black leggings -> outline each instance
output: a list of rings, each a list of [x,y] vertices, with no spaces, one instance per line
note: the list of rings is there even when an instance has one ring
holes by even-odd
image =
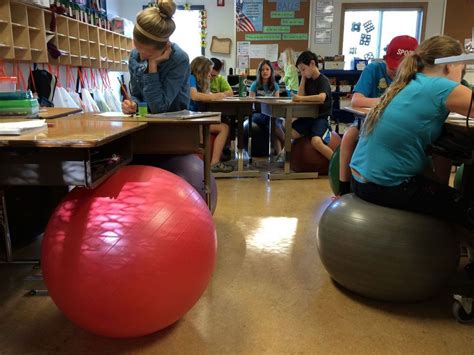
[[[388,207],[412,211],[420,213],[427,214],[462,225],[472,232],[474,232],[474,221],[473,202],[468,200],[462,196],[460,192],[446,185],[437,182],[422,176],[416,176],[399,185],[387,187],[371,183],[360,183],[352,177],[352,189],[357,196],[369,202]]]

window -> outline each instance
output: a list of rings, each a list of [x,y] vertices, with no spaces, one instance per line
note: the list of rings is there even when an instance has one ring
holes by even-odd
[[[353,58],[362,58],[366,59],[381,58],[385,55],[385,48],[393,37],[400,35],[409,35],[416,38],[420,41],[422,39],[425,21],[426,3],[394,3],[390,4],[342,4],[343,20],[341,24],[342,28],[342,48],[339,50],[345,55],[345,69],[353,69]]]
[[[201,46],[202,39],[201,38],[201,9],[179,9],[178,7],[173,17],[176,25],[176,29],[169,41],[177,43],[188,55],[191,62],[196,57],[202,55]]]

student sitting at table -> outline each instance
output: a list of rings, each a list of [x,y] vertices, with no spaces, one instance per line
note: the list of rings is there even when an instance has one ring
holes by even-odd
[[[320,73],[316,54],[310,51],[303,51],[298,58],[296,64],[301,74],[301,79],[298,94],[292,96],[292,100],[296,102],[312,102],[320,104],[318,117],[307,117],[297,118],[292,124],[293,129],[291,138],[296,139],[305,136],[310,136],[312,147],[329,160],[332,157],[333,151],[328,145],[331,136],[330,131],[329,117],[331,113],[332,101],[331,90],[329,81],[327,77]]]
[[[210,93],[217,93],[221,92],[225,94],[225,96],[233,96],[233,92],[232,88],[228,82],[223,76],[219,74],[221,70],[223,65],[221,61],[217,58],[209,58],[213,63],[213,67],[210,74],[210,80],[211,78],[210,87]]]
[[[380,97],[391,84],[400,63],[405,56],[413,52],[418,47],[418,41],[412,37],[403,35],[394,37],[387,46],[386,54],[383,61],[374,61],[367,66],[362,73],[357,83],[354,87],[351,103],[353,107],[372,107],[380,102]],[[359,136],[359,131],[361,120],[359,117],[344,133],[340,147],[340,155],[339,176],[340,196],[350,192],[350,187],[351,173],[349,164]]]
[[[203,56],[197,56],[191,63],[191,74],[189,78],[190,94],[191,100],[188,108],[192,111],[200,111],[200,101],[218,100],[222,99],[226,96],[223,92],[215,93],[210,93],[210,76],[213,66],[213,62],[209,59]],[[211,163],[211,171],[215,173],[220,172],[227,173],[233,171],[233,167],[222,162],[220,160],[229,132],[229,126],[223,123],[210,125],[210,132],[217,135],[214,141]]]
[[[280,56],[280,60],[283,64],[284,76],[281,77],[280,83],[284,82],[286,87],[287,95],[289,97],[293,94],[297,94],[298,92],[299,86],[298,69],[296,68],[294,56],[295,56],[293,49],[288,47],[282,52]]]
[[[223,65],[222,61],[217,58],[214,57],[210,58],[213,63],[213,67],[210,76],[211,80],[210,87],[210,92],[215,93],[222,92],[227,97],[233,96],[233,92],[232,88],[226,79],[226,78],[219,74],[221,70]],[[231,140],[235,139],[235,132],[236,128],[235,119],[237,118],[230,116],[223,116],[221,121],[229,125],[231,133],[228,137],[225,148],[223,150],[222,160],[231,160],[230,141]]]
[[[472,90],[460,84],[464,63],[434,64],[435,59],[463,54],[463,48],[457,40],[447,36],[434,36],[422,42],[416,50],[402,61],[395,79],[376,106],[369,113],[362,128],[360,137],[350,164],[352,172],[352,187],[356,195],[365,200],[379,205],[427,214],[461,224],[474,233],[474,201],[469,201],[456,190],[434,179],[432,168],[428,161],[425,150],[442,135],[442,129],[450,111],[474,117],[474,110],[472,106]]]
[[[133,33],[134,48],[131,53],[129,62],[131,99],[124,100],[122,104],[122,111],[127,114],[137,113],[138,102],[146,102],[151,113],[157,113],[182,110],[187,108],[189,103],[189,88],[188,84],[189,72],[189,57],[177,44],[168,41],[175,29],[175,24],[172,17],[177,7],[173,1],[158,0],[155,6],[147,8],[138,13]]]
[[[249,96],[252,98],[266,96],[279,97],[279,86],[275,79],[274,70],[269,60],[262,60],[258,66],[256,80],[251,85],[249,91]],[[277,155],[276,160],[278,162],[284,162],[284,153],[282,149],[285,138],[282,126],[282,120],[277,117],[275,121],[276,123],[275,132],[276,138],[274,142],[274,150]],[[269,124],[271,118],[259,112],[255,112],[252,116],[252,121],[256,123],[262,131],[268,132],[270,128]]]

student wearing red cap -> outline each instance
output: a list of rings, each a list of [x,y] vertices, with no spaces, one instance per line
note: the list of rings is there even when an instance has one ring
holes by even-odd
[[[391,83],[397,71],[399,65],[405,56],[410,55],[418,46],[418,42],[415,38],[405,35],[401,35],[393,38],[387,47],[384,61],[378,61],[370,63],[364,70],[354,88],[352,98],[351,105],[357,107],[372,107],[380,102],[380,98]],[[339,178],[340,190],[340,194],[343,195],[350,192],[351,171],[349,165],[353,153],[359,136],[360,120],[348,128],[344,134],[341,144],[340,151],[340,174]]]

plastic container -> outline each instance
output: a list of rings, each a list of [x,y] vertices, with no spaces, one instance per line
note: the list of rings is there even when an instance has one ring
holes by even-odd
[[[34,116],[38,115],[39,111],[39,105],[37,99],[23,99],[21,100],[0,100],[0,115],[5,116],[5,115],[12,116]]]
[[[4,77],[0,77],[0,92],[12,92],[16,91],[16,87],[17,79],[16,77],[10,77],[2,76]]]
[[[28,91],[22,91],[4,92],[0,92],[0,100],[16,100],[33,99],[33,95],[31,91],[27,90]]]
[[[239,97],[243,97],[247,96],[247,88],[245,83],[246,79],[246,76],[243,74],[242,73],[239,77],[239,83],[238,87]]]
[[[138,105],[138,113],[140,117],[145,117],[148,113],[148,107],[146,102],[140,102]]]

